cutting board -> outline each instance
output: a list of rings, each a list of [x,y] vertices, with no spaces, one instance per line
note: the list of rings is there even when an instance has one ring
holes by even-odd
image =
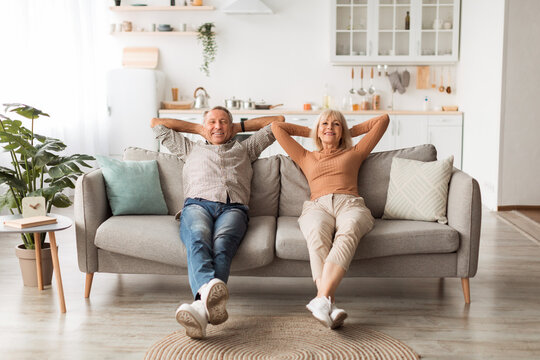
[[[418,66],[417,69],[417,84],[416,88],[419,89],[426,89],[430,88],[430,82],[429,84],[430,76],[430,67],[428,66]]]
[[[158,48],[150,47],[127,47],[123,49],[122,59],[122,63],[123,67],[128,68],[137,68],[156,69],[158,62]]]

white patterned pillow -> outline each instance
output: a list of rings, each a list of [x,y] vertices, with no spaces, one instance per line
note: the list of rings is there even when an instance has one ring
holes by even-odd
[[[447,223],[446,213],[449,182],[453,168],[453,155],[444,160],[425,162],[394,157],[392,161],[387,199],[382,219],[400,219],[430,221],[437,221],[443,224]]]

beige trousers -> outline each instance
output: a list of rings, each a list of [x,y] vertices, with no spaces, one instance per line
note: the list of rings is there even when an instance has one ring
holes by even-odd
[[[309,252],[312,275],[314,280],[321,278],[324,263],[329,262],[340,266],[347,270],[356,251],[360,239],[373,228],[374,219],[370,211],[366,206],[363,198],[345,194],[327,194],[313,201],[304,201],[302,213],[298,220],[302,232],[306,240]]]

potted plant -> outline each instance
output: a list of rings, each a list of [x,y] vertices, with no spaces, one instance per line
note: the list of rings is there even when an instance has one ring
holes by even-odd
[[[203,48],[203,63],[200,68],[208,77],[209,75],[209,64],[215,60],[217,46],[215,38],[215,32],[212,31],[212,27],[215,27],[214,23],[204,23],[198,28],[197,33],[198,31],[197,39],[202,42]]]
[[[92,167],[84,161],[95,160],[91,156],[80,154],[65,156],[58,154],[67,148],[61,140],[44,136],[34,133],[34,120],[49,115],[31,106],[17,103],[13,104],[4,104],[6,113],[13,112],[31,121],[31,129],[25,128],[21,120],[14,120],[0,113],[0,143],[5,151],[9,152],[11,159],[11,167],[0,166],[0,198],[0,210],[7,208],[13,214],[22,214],[22,198],[29,196],[44,196],[47,214],[51,211],[52,206],[60,208],[69,207],[73,202],[62,192],[68,188],[74,188],[77,177],[83,173],[80,167]],[[34,234],[21,234],[23,244],[17,248],[27,249],[33,253],[35,248],[35,241],[40,241],[41,247],[44,251],[50,250],[45,244],[45,233],[40,233],[40,239],[34,239]],[[51,258],[45,253],[43,259]],[[44,278],[44,283],[46,284],[48,279]],[[44,271],[45,276],[48,271]]]

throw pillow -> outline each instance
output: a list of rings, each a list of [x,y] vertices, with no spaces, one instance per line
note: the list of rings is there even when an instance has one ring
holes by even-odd
[[[158,215],[164,215],[168,213],[168,209],[161,188],[157,164],[156,160],[142,161],[122,161],[102,156],[97,156],[98,162],[101,168],[105,182],[107,195],[113,215],[147,214]]]
[[[449,182],[453,168],[453,155],[444,160],[427,162],[405,159],[395,157],[392,161],[389,185],[383,219],[400,219],[430,221],[437,221],[443,224],[447,223],[446,213]]]

